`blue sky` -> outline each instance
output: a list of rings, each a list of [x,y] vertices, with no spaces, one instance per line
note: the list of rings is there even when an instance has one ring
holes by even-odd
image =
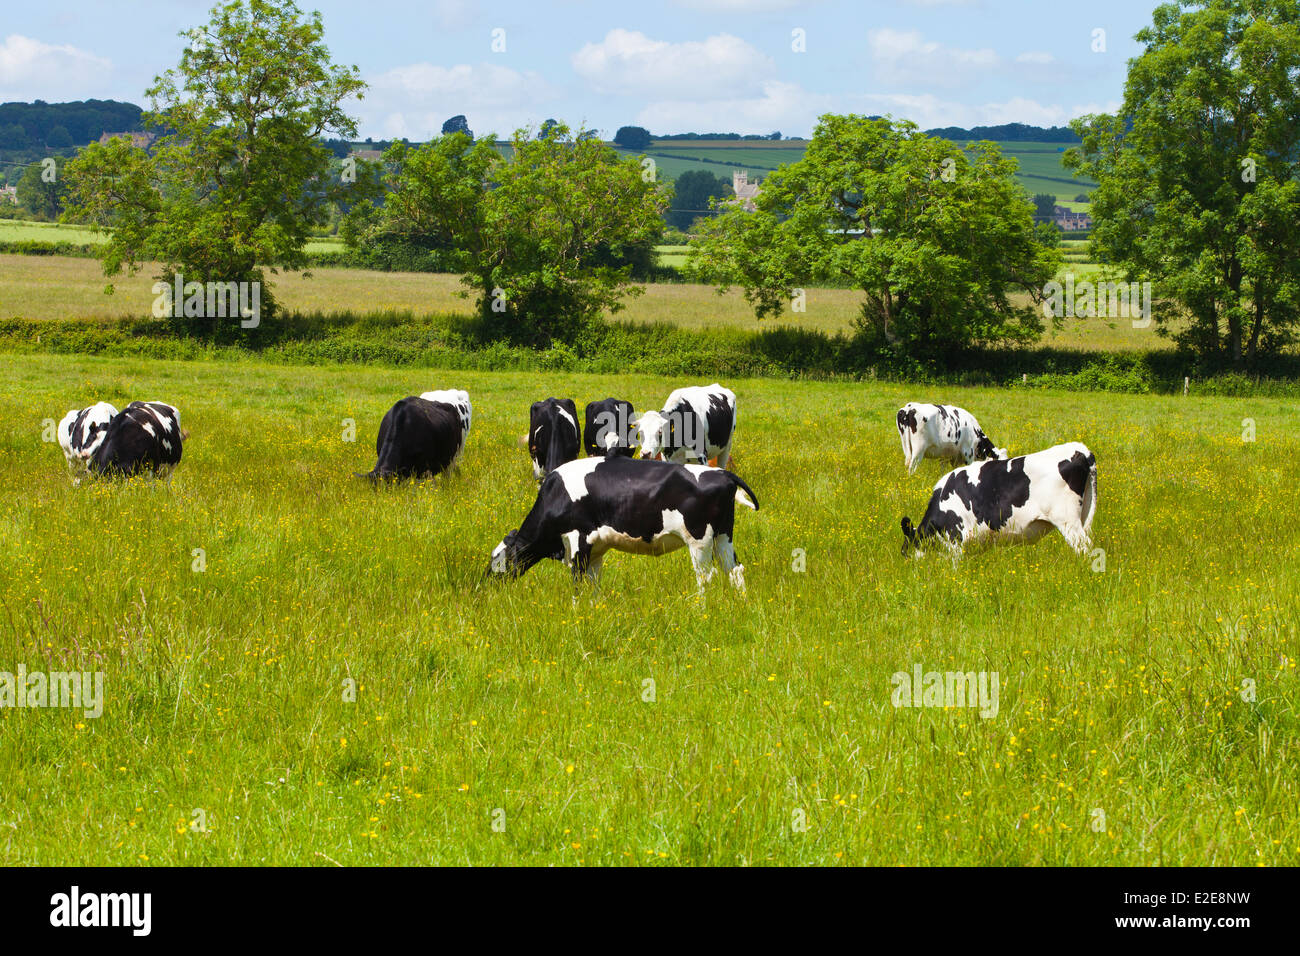
[[[371,89],[353,109],[363,136],[428,138],[448,116],[464,112],[476,134],[502,133],[552,117],[612,133],[619,125],[643,125],[655,133],[726,131],[808,136],[822,112],[860,112],[910,118],[924,127],[1018,122],[1054,126],[1083,113],[1114,110],[1121,98],[1126,61],[1139,51],[1132,34],[1149,22],[1154,0],[806,0],[653,0],[625,3],[592,0],[324,0],[299,6],[321,11],[335,61],[359,66]],[[8,3],[0,19],[0,100],[113,98],[140,103],[153,76],[178,62],[179,31],[205,22],[210,3],[155,0],[104,2],[41,1]],[[1104,52],[1093,51],[1103,30]]]

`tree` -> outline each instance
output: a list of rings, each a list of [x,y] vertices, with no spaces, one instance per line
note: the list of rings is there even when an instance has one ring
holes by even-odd
[[[66,178],[64,174],[66,161],[60,157],[52,157],[46,162],[40,162],[27,166],[16,186],[18,203],[41,220],[56,221],[63,211],[67,196]]]
[[[625,149],[632,150],[643,150],[651,144],[652,137],[648,130],[641,127],[629,126],[619,127],[612,142]]]
[[[464,133],[471,141],[474,138],[465,115],[459,114],[448,119],[442,124],[441,131],[442,135],[447,135],[453,133]]]
[[[567,125],[558,122],[543,139],[522,128],[514,133],[508,162],[492,148],[491,138],[472,143],[462,133],[441,137],[415,149],[394,145],[384,156],[390,168],[384,205],[356,215],[367,220],[361,228],[348,230],[352,242],[360,244],[381,236],[396,236],[415,242],[448,244],[463,282],[477,294],[476,307],[490,333],[532,345],[572,341],[604,312],[621,310],[623,297],[641,292],[631,282],[633,260],[647,258],[664,226],[659,216],[668,203],[669,190],[643,177],[641,167],[597,140],[574,140]]]
[[[263,281],[263,267],[299,270],[308,265],[304,247],[313,227],[327,223],[332,204],[357,184],[329,175],[332,155],[321,139],[328,130],[350,139],[356,135],[355,122],[344,112],[343,103],[364,88],[356,67],[344,68],[331,64],[319,13],[306,16],[289,0],[232,0],[213,7],[208,25],[183,35],[189,41],[178,66],[158,77],[147,94],[155,108],[143,117],[145,125],[170,131],[147,153],[123,138],[88,146],[69,164],[70,214],[112,231],[100,252],[106,276],[150,262],[162,262],[161,280],[169,284],[179,274],[188,282],[261,282],[261,317],[273,315],[273,300]]]
[[[742,286],[758,317],[779,315],[793,290],[814,282],[846,283],[865,292],[858,328],[870,346],[932,360],[948,358],[965,346],[1030,341],[1042,333],[1042,311],[1012,299],[1020,292],[1039,303],[1059,264],[1059,254],[1040,243],[1032,218],[1033,206],[1015,181],[1016,161],[1003,157],[994,143],[975,143],[969,155],[953,143],[921,134],[911,122],[828,114],[822,117],[803,158],[766,176],[753,213],[734,208],[705,223],[702,238],[693,243],[692,270],[707,281]]]
[[[678,177],[675,182],[675,191],[672,207],[665,217],[671,227],[686,231],[698,217],[714,215],[710,210],[710,199],[722,199],[730,193],[730,184],[728,180],[706,170],[689,170]]]
[[[1055,195],[1051,194],[1035,194],[1033,197],[1033,202],[1035,209],[1035,216],[1042,220],[1049,220],[1053,218],[1057,201]]]
[[[61,125],[55,125],[47,134],[45,140],[45,145],[50,149],[71,147],[73,144],[73,140],[67,128]]]
[[[21,149],[30,145],[30,140],[23,126],[16,124],[0,125],[0,149]]]
[[[553,118],[547,118],[541,125],[536,138],[542,140],[553,138],[561,125]]]
[[[1130,62],[1123,104],[1118,114],[1083,117],[1073,124],[1084,143],[1066,154],[1066,165],[1100,183],[1092,198],[1094,255],[1120,266],[1130,281],[1149,281],[1162,305],[1154,311],[1159,330],[1213,366],[1246,367],[1293,341],[1300,316],[1300,107],[1300,8],[1291,0],[1200,0],[1157,7],[1151,24],[1136,35],[1145,50]]]

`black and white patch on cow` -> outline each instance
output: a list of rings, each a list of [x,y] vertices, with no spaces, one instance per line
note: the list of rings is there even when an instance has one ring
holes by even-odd
[[[57,437],[74,483],[79,484],[88,473],[89,462],[106,437],[109,424],[119,412],[114,406],[106,402],[100,402],[86,408],[70,410],[58,424]]]
[[[461,423],[462,435],[460,447],[450,467],[456,467],[463,454],[472,423],[472,405],[468,392],[464,390],[449,390],[435,390],[423,393],[419,397],[427,401],[446,405],[455,411]]]
[[[109,476],[126,476],[145,474],[169,481],[175,467],[182,457],[183,441],[189,435],[181,426],[179,410],[167,403],[133,401],[110,421],[103,441],[88,462],[91,473]]]
[[[715,557],[734,587],[744,590],[744,569],[737,559],[734,544],[735,503],[758,510],[757,497],[739,477],[721,468],[614,457],[580,459],[561,465],[543,480],[534,505],[519,528],[509,533],[492,553],[489,574],[518,576],[546,557],[567,563],[577,580],[584,576],[596,585],[605,553],[612,550],[657,556],[687,546],[701,592],[712,576]]]
[[[448,403],[410,396],[397,401],[382,418],[376,444],[377,463],[370,473],[356,473],[373,481],[431,477],[443,473],[458,460],[463,450],[466,434],[465,421],[457,409]]]
[[[572,399],[557,399],[552,397],[532,404],[530,411],[530,423],[528,437],[528,447],[533,466],[534,475],[539,481],[559,466],[578,457],[580,442],[576,406]]]
[[[641,458],[659,458],[678,463],[690,461],[704,463],[715,459],[718,467],[725,468],[729,461],[737,420],[737,405],[735,393],[717,383],[703,387],[695,386],[678,389],[671,393],[661,411],[646,411],[635,423],[639,433]]]
[[[635,413],[632,403],[617,398],[608,398],[589,403],[585,409],[583,437],[583,444],[587,455],[592,457],[605,456],[617,456],[632,457],[636,449],[634,437],[635,428],[633,424]]]
[[[1082,443],[1072,442],[1020,457],[976,463],[953,470],[936,483],[919,526],[914,527],[909,517],[901,521],[905,542],[902,550],[919,549],[930,537],[938,538],[957,551],[979,539],[993,537],[1033,542],[1055,528],[1075,551],[1085,554],[1091,547],[1090,535],[1097,499],[1096,457]]]
[[[977,461],[1006,459],[1006,448],[997,448],[983,431],[972,414],[957,406],[929,404],[910,402],[897,412],[897,425],[908,474],[914,473],[923,458],[942,459],[956,463],[971,464]]]

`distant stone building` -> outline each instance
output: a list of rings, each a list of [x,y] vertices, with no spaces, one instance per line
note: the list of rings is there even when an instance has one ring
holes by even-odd
[[[735,194],[735,201],[744,210],[750,212],[756,211],[755,200],[759,194],[760,187],[758,182],[749,183],[747,170],[733,170],[733,190]]]
[[[7,201],[16,206],[18,203],[16,186],[7,185],[0,188],[0,202]]]
[[[99,143],[106,146],[111,140],[124,137],[130,139],[133,146],[139,148],[148,148],[156,138],[152,133],[136,131],[106,132],[99,137]]]
[[[384,151],[375,149],[359,149],[353,151],[349,154],[352,158],[369,161],[381,161]]]
[[[1092,222],[1090,215],[1084,212],[1076,212],[1056,204],[1053,210],[1053,220],[1063,231],[1074,231],[1087,230],[1091,228]]]

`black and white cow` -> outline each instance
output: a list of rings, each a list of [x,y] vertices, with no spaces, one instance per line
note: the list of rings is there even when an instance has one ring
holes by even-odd
[[[169,481],[173,470],[182,457],[183,442],[190,434],[181,427],[179,410],[167,403],[133,401],[110,421],[102,442],[87,463],[91,473],[108,476],[129,476],[143,473]]]
[[[106,402],[100,402],[86,408],[70,410],[59,423],[57,437],[64,454],[74,485],[79,484],[87,474],[90,460],[105,438],[109,424],[118,413],[116,407]]]
[[[1006,459],[1007,449],[996,448],[980,427],[974,416],[960,407],[910,402],[897,412],[897,424],[908,474],[914,473],[923,458],[936,458],[963,464],[992,459]]]
[[[987,537],[1002,537],[1030,542],[1057,528],[1076,552],[1085,553],[1091,548],[1090,531],[1096,506],[1097,478],[1095,457],[1083,443],[1071,442],[1017,458],[982,462],[955,469],[936,482],[920,525],[914,528],[909,517],[902,518],[903,552],[920,548],[929,537],[939,537],[957,552],[968,543]]]
[[[448,405],[455,411],[460,421],[462,431],[461,444],[451,464],[453,468],[457,467],[465,447],[472,423],[472,405],[468,392],[464,390],[446,389],[448,390],[435,390],[422,393],[419,397],[426,401]]]
[[[531,404],[528,446],[535,476],[539,481],[559,466],[578,457],[580,442],[576,406],[572,399],[557,399],[552,397]]]
[[[738,502],[757,511],[757,498],[741,478],[723,469],[617,457],[580,459],[563,464],[543,480],[534,505],[519,528],[509,533],[493,552],[488,573],[518,577],[545,557],[565,561],[577,579],[584,575],[596,585],[604,556],[611,549],[637,554],[659,555],[688,546],[700,591],[712,576],[715,556],[734,587],[744,590],[744,567],[738,563],[733,543],[735,506]]]
[[[369,473],[355,473],[360,477],[368,477],[371,481],[416,478],[440,474],[457,462],[463,450],[466,433],[465,420],[452,404],[410,396],[397,401],[382,419],[376,443],[377,463]]]
[[[724,469],[729,461],[737,420],[737,406],[735,393],[717,383],[707,386],[685,387],[672,392],[661,411],[646,411],[635,423],[639,431],[641,458],[659,458],[682,464],[687,461],[706,462],[716,458],[717,466]]]
[[[636,449],[634,439],[634,407],[629,401],[613,398],[590,402],[586,407],[583,440],[587,456],[617,456],[632,457]]]

